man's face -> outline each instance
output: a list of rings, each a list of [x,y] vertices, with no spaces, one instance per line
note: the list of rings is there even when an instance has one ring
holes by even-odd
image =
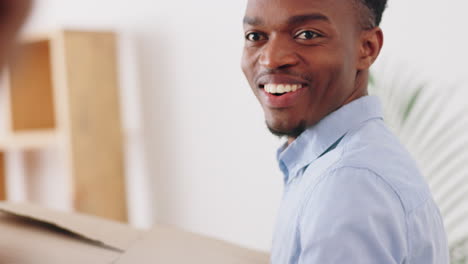
[[[242,61],[242,69],[255,95],[261,103],[269,129],[276,134],[296,137],[307,127],[312,126],[324,117],[349,101],[357,92],[357,74],[359,70],[357,64],[360,46],[359,39],[361,28],[358,22],[354,0],[249,0],[244,21],[244,27],[246,39]]]

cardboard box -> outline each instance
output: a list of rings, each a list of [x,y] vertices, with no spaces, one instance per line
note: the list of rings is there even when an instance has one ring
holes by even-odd
[[[86,215],[65,213],[46,209],[36,206],[25,204],[0,203],[0,264],[45,264],[64,263],[71,264],[106,263],[125,264],[129,263],[194,264],[266,264],[270,261],[268,255],[264,253],[239,247],[228,243],[176,229],[164,227],[157,227],[149,231],[138,230],[123,224]]]

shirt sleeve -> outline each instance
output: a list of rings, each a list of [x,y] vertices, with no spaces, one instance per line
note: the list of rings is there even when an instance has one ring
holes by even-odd
[[[407,225],[404,208],[396,192],[375,173],[366,169],[342,168],[334,171],[320,182],[304,204],[299,224],[299,229],[301,248],[298,263],[303,264],[397,264],[406,263],[408,250],[407,239]]]

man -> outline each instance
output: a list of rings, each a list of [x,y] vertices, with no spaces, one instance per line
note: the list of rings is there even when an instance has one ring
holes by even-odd
[[[285,190],[273,242],[271,263],[278,264],[448,264],[447,242],[441,216],[426,184],[412,159],[384,124],[378,99],[367,95],[369,68],[378,56],[383,44],[383,34],[379,25],[387,0],[249,0],[244,20],[245,44],[242,67],[252,89],[262,106],[269,130],[275,135],[287,137],[287,142],[278,151],[279,166],[284,175]]]

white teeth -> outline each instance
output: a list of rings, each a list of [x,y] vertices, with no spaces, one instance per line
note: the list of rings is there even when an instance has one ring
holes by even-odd
[[[298,91],[297,90],[302,88],[302,85],[300,84],[265,84],[264,87],[265,92],[273,94],[279,93],[280,94],[292,92]]]
[[[276,93],[277,92],[276,85],[272,84],[270,84],[270,93]]]
[[[281,84],[277,86],[277,93],[285,93],[284,85]]]

